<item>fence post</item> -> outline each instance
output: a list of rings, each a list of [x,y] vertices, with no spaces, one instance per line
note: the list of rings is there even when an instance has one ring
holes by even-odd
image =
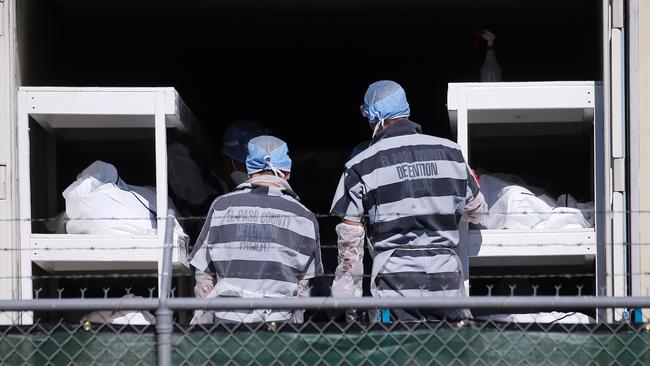
[[[165,228],[165,237],[163,251],[162,269],[160,273],[161,279],[159,293],[159,306],[156,312],[157,355],[157,361],[159,366],[168,366],[172,365],[172,353],[171,344],[173,325],[173,313],[170,309],[167,302],[171,287],[173,238],[174,222],[173,212],[168,209]]]

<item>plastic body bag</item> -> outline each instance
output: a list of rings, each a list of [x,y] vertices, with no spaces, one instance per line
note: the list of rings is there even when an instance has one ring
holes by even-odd
[[[156,233],[156,222],[149,207],[150,201],[141,195],[142,191],[137,192],[130,187],[120,179],[114,166],[100,161],[96,161],[83,171],[77,178],[62,194],[65,199],[67,216],[71,219],[66,226],[66,231],[71,234],[122,235],[147,235]]]
[[[567,207],[555,207],[557,202],[549,197],[547,193],[534,186],[524,186],[524,182],[518,177],[503,174],[495,175],[482,174],[480,178],[482,191],[489,208],[489,215],[483,217],[481,224],[490,229],[517,229],[521,230],[536,229],[555,229],[586,228],[591,226],[579,209]]]
[[[118,310],[114,311],[109,310],[105,311],[96,311],[89,313],[84,316],[84,320],[94,323],[101,324],[115,324],[146,325],[156,324],[155,316],[148,311],[138,311]],[[143,299],[143,297],[132,294],[129,294],[122,297],[122,299]]]
[[[130,186],[120,179],[117,170],[113,165],[100,161],[96,161],[78,175],[77,180],[67,187],[62,194],[65,199],[66,208],[65,215],[70,218],[65,227],[66,232],[70,234],[120,235],[150,235],[156,233],[157,225],[156,219],[157,213],[156,192],[154,187]],[[179,246],[179,261],[187,267],[187,246],[189,242],[189,238],[176,219],[174,219],[173,244]],[[172,201],[168,200],[170,209],[175,210]]]

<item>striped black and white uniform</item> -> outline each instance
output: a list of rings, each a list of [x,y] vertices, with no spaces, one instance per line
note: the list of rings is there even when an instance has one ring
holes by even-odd
[[[297,296],[298,282],[323,274],[320,250],[319,227],[315,215],[302,205],[292,189],[271,187],[257,184],[253,180],[238,186],[235,191],[217,198],[212,205],[189,262],[197,269],[216,276],[217,281],[214,289],[208,297],[281,298]],[[259,309],[251,311],[224,311],[214,313],[217,319],[240,322],[255,322],[292,320],[292,312]]]
[[[373,268],[371,287],[374,296],[387,297],[409,296],[463,296],[463,280],[459,258],[452,250],[460,243],[458,226],[466,204],[479,195],[479,188],[462,155],[459,145],[449,140],[422,134],[419,125],[407,119],[400,119],[378,133],[368,148],[353,158],[346,164],[332,204],[331,213],[347,220],[365,223],[373,255]]]

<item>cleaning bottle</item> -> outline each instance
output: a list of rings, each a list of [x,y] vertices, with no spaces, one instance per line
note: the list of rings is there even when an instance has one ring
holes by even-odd
[[[475,33],[476,44],[479,40],[479,37],[486,41],[485,56],[484,62],[481,68],[481,82],[497,82],[501,81],[501,69],[497,61],[495,54],[495,47],[494,45],[495,35],[487,29],[483,29]]]

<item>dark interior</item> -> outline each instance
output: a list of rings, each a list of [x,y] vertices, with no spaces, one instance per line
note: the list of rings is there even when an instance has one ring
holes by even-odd
[[[554,199],[565,193],[569,193],[579,202],[593,201],[593,162],[594,158],[593,147],[594,143],[593,122],[575,122],[557,123],[553,122],[529,123],[517,125],[499,124],[487,124],[469,125],[469,161],[471,166],[480,172],[493,173],[507,173],[517,175],[529,184],[542,188]]]
[[[502,70],[503,81],[598,80],[600,76],[600,26],[599,3],[586,0],[559,0],[527,2],[513,0],[483,1],[458,0],[432,1],[344,0],[281,1],[129,1],[37,0],[19,2],[19,38],[22,86],[174,86],[218,146],[222,130],[233,121],[250,118],[264,124],[288,143],[294,162],[292,185],[308,208],[317,213],[327,213],[343,166],[353,147],[370,136],[369,126],[358,112],[367,84],[379,79],[394,79],[404,87],[412,109],[411,119],[421,124],[425,133],[451,138],[446,106],[447,83],[477,81],[484,55],[483,44],[476,45],[473,32],[485,27],[496,35],[496,55]],[[326,271],[332,273],[336,262],[334,219],[321,219],[321,231]],[[139,171],[123,167],[122,178],[131,184],[149,184]],[[558,146],[585,157],[584,140],[576,147],[571,138],[555,140]],[[519,157],[511,156],[507,163],[514,171],[526,163],[525,154],[535,158],[538,150],[532,149]],[[586,197],[585,181],[571,180],[567,187],[557,187]],[[483,163],[493,166],[497,164],[485,155]],[[75,172],[61,171],[74,179]],[[568,166],[559,170],[574,174]]]

